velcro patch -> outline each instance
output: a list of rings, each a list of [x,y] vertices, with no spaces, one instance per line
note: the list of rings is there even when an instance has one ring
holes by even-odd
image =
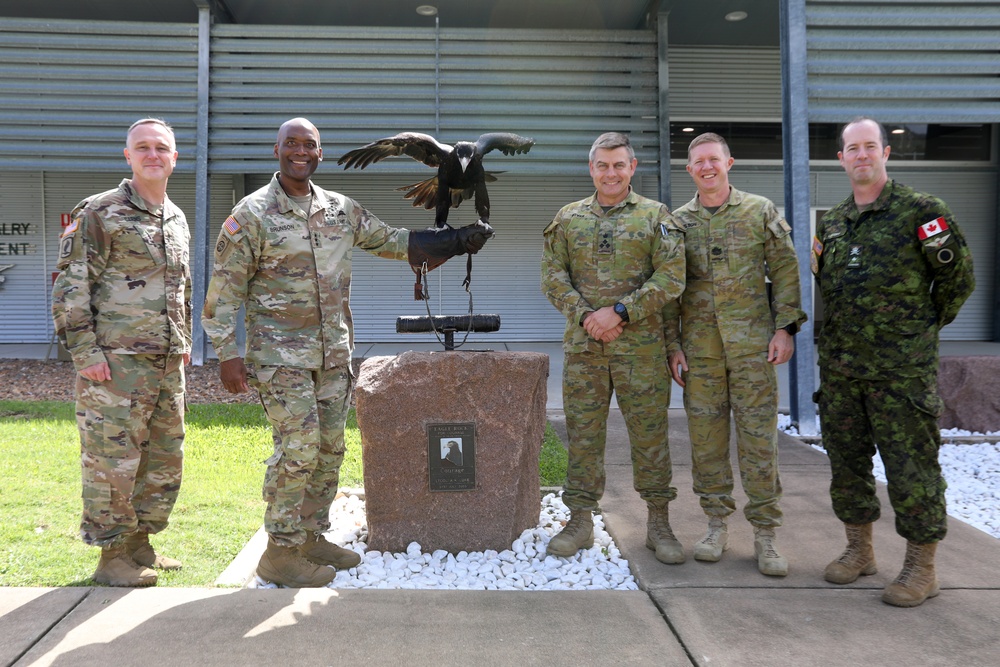
[[[223,227],[231,236],[237,234],[241,230],[241,226],[237,220],[231,215],[225,220]]]
[[[918,239],[923,240],[929,238],[949,229],[948,225],[943,217],[939,217],[918,227]]]

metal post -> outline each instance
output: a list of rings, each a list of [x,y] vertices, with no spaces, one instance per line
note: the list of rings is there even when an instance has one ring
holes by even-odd
[[[207,289],[207,277],[210,270],[209,243],[210,191],[208,172],[209,88],[211,14],[207,4],[199,4],[198,57],[196,130],[196,189],[194,243],[194,256],[192,260],[192,317],[193,323],[192,338],[193,342],[191,358],[194,365],[203,365],[207,348],[206,336],[200,318]]]
[[[802,309],[811,316],[813,312],[811,284],[813,280],[809,260],[811,250],[810,219],[807,53],[805,0],[780,0],[780,13],[784,184],[786,216],[792,224],[794,244],[799,261]],[[810,318],[796,337],[796,350],[789,369],[791,419],[802,435],[816,435],[816,407],[812,400],[815,384],[814,324]]]
[[[659,105],[658,114],[659,136],[659,196],[662,203],[671,209],[671,164],[669,109],[668,44],[668,20],[669,10],[661,10],[657,15],[658,71]]]

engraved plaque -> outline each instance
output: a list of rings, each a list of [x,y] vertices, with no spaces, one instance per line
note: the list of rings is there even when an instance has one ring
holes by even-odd
[[[428,444],[429,480],[430,491],[457,491],[472,490],[476,489],[475,466],[475,423],[436,423],[427,425]]]

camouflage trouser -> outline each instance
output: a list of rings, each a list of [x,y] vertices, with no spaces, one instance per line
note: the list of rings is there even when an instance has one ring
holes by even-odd
[[[566,488],[562,498],[569,508],[596,510],[605,488],[604,458],[608,415],[612,391],[616,394],[627,428],[630,440],[634,487],[649,506],[663,508],[676,497],[676,489],[671,486],[672,472],[667,431],[670,385],[665,356],[641,356],[633,355],[611,356],[588,353],[566,354],[563,378],[563,399],[569,443],[569,457]]]
[[[832,475],[830,490],[833,508],[838,518],[845,523],[867,524],[880,518],[880,504],[877,497],[872,460],[877,448],[885,468],[890,500],[895,512],[896,531],[907,540],[923,544],[940,541],[946,534],[945,482],[938,459],[940,433],[937,421],[944,407],[937,391],[936,372],[927,373],[922,377],[872,381],[853,378],[821,368],[821,385],[817,396],[824,446],[829,456]]]
[[[777,460],[777,384],[774,366],[766,361],[766,353],[724,359],[687,357],[688,370],[684,375],[684,400],[692,446],[693,488],[705,513],[712,516],[727,516],[735,511],[734,482],[730,456],[730,412],[735,418],[738,463],[743,487],[748,499],[743,511],[748,521],[755,526],[781,526],[782,518],[779,502],[782,493]]]
[[[137,530],[155,534],[166,527],[181,485],[184,433],[184,373],[182,355],[106,354],[111,373],[111,381],[94,382],[77,374],[77,422],[81,436],[82,488],[83,512],[80,532],[85,543],[97,546],[113,545]]]
[[[337,491],[340,467],[345,453],[344,428],[350,405],[352,382],[350,365],[323,370],[284,367],[264,367],[256,370],[252,384],[259,390],[265,411],[272,427],[275,450],[268,460],[263,489],[263,498],[268,504],[265,516],[265,529],[280,545],[291,546],[304,543],[308,531],[324,532],[330,528],[329,511]]]

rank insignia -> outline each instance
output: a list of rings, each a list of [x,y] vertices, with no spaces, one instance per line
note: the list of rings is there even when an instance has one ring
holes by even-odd
[[[861,266],[862,250],[863,246],[859,244],[852,244],[849,248],[847,268],[857,268]]]

